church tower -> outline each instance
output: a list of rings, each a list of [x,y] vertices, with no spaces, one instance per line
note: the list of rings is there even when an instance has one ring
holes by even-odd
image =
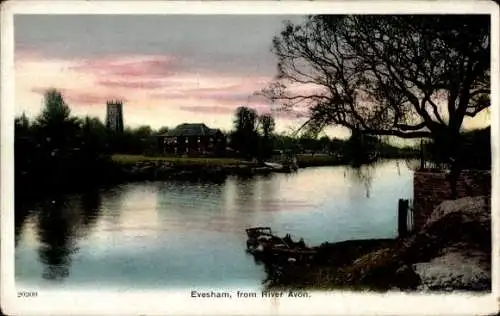
[[[122,101],[121,101],[115,100],[117,101],[108,101],[107,103],[106,126],[107,128],[119,133],[123,132],[124,128],[123,119],[123,106]]]

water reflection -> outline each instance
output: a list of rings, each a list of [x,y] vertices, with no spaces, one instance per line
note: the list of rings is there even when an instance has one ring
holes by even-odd
[[[251,257],[244,253],[246,237],[243,229],[253,226],[269,226],[279,234],[291,233],[295,237],[302,237],[311,245],[348,239],[367,238],[389,238],[396,232],[397,199],[412,194],[412,175],[402,161],[400,165],[390,162],[356,168],[340,166],[302,169],[293,174],[274,174],[265,176],[243,177],[230,176],[221,183],[210,181],[167,181],[130,183],[84,193],[52,197],[49,201],[27,208],[16,207],[16,281],[38,284],[44,280],[64,280],[64,286],[90,284],[144,288],[176,286],[191,287],[201,284],[209,286],[251,286],[262,281],[264,275],[263,266],[256,266]]]
[[[249,181],[247,177],[238,176],[234,178],[234,185],[236,189],[236,194],[233,198],[235,199],[235,205],[238,211],[255,211],[257,206],[256,187],[258,181]]]
[[[57,197],[47,203],[42,207],[38,216],[38,236],[40,244],[39,251],[39,257],[41,262],[46,266],[42,276],[46,279],[56,280],[64,278],[69,275],[69,266],[71,262],[71,255],[78,250],[75,241],[75,237],[76,215],[73,208],[69,207],[68,200],[64,197]]]
[[[353,194],[359,192],[359,190],[364,190],[366,198],[370,198],[370,192],[373,181],[375,168],[376,168],[377,164],[372,164],[370,165],[364,165],[357,167],[347,167],[344,173],[344,177],[346,178],[348,183],[353,183],[352,189],[354,190]]]
[[[156,204],[158,209],[166,209],[178,213],[187,213],[188,211],[197,212],[204,211],[208,209],[215,211],[221,211],[219,207],[222,201],[222,195],[224,186],[222,184],[210,183],[203,181],[195,181],[186,182],[178,180],[179,181],[159,182],[156,185]]]
[[[98,219],[100,211],[100,196],[98,191],[91,191],[78,196],[54,196],[45,201],[37,209],[37,234],[40,245],[38,252],[40,260],[45,266],[42,277],[51,280],[61,280],[69,276],[69,272],[72,259],[72,255],[78,252],[78,239],[86,236],[92,229]]]
[[[21,234],[22,231],[25,223],[30,214],[28,205],[16,205],[16,211],[14,215],[15,231],[15,247],[17,247]]]
[[[82,231],[86,236],[90,233],[95,226],[98,220],[100,215],[102,202],[101,193],[97,190],[90,190],[81,195],[81,208],[82,212],[81,214],[83,219],[82,224]]]

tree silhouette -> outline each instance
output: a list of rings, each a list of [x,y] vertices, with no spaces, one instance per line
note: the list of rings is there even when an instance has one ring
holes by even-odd
[[[256,111],[247,107],[238,107],[236,111],[234,123],[234,129],[231,135],[231,145],[236,150],[244,157],[248,158],[252,158],[257,155],[258,149],[259,136],[257,130],[257,122],[258,116]]]
[[[44,104],[44,108],[34,124],[34,136],[36,140],[39,161],[36,163],[41,167],[36,169],[42,174],[37,175],[38,178],[45,178],[49,186],[59,187],[63,186],[63,179],[73,173],[72,164],[68,163],[75,158],[81,145],[76,138],[80,129],[80,123],[77,118],[70,116],[70,110],[68,106],[65,102],[61,93],[54,89],[50,89],[45,93]]]
[[[61,93],[52,88],[45,93],[43,110],[40,114],[32,123],[23,115],[15,119],[15,182],[16,202],[20,202],[20,197],[48,192],[61,191],[94,184],[108,178],[109,172],[113,171],[110,165],[108,139],[108,134],[104,125],[98,118],[86,117],[82,119],[72,116],[69,107],[65,102]]]
[[[274,101],[281,101],[285,108],[308,107],[311,115],[306,127],[315,130],[321,129],[329,125],[339,125],[371,135],[389,135],[407,138],[426,137],[438,142],[448,157],[456,155],[455,151],[460,143],[460,129],[465,117],[473,117],[490,106],[490,23],[488,15],[450,15],[360,16],[323,15],[309,17],[306,22],[300,25],[288,23],[280,35],[273,39],[273,50],[278,59],[278,73],[276,81],[263,92]]]
[[[273,140],[273,135],[275,128],[275,121],[273,117],[269,114],[263,114],[259,116],[259,128],[262,136],[261,140],[261,144],[260,148],[261,154],[260,153],[261,158],[268,158],[272,155],[273,147],[274,149]]]
[[[159,135],[163,135],[167,133],[170,129],[169,127],[163,126],[159,128],[156,134]]]

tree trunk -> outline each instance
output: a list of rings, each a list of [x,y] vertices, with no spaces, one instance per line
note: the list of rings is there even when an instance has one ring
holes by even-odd
[[[461,166],[462,160],[461,162],[460,145],[461,144],[460,137],[460,132],[454,126],[450,126],[448,131],[447,154],[448,159],[450,163],[450,168],[449,181],[451,192],[451,199],[458,199],[457,185],[458,179],[462,170]]]

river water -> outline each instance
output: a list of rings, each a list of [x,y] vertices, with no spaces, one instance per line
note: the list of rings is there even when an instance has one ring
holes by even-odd
[[[346,166],[306,168],[292,174],[275,174],[250,178],[229,177],[220,183],[175,181],[130,183],[83,193],[54,197],[16,212],[16,234],[15,265],[16,287],[33,290],[49,287],[59,289],[154,289],[245,288],[258,289],[265,278],[264,269],[245,253],[246,241],[245,228],[253,226],[269,226],[280,235],[289,233],[296,238],[303,237],[308,245],[354,239],[395,237],[397,228],[397,210],[398,198],[412,198],[412,172],[404,161],[391,160],[356,169]]]

